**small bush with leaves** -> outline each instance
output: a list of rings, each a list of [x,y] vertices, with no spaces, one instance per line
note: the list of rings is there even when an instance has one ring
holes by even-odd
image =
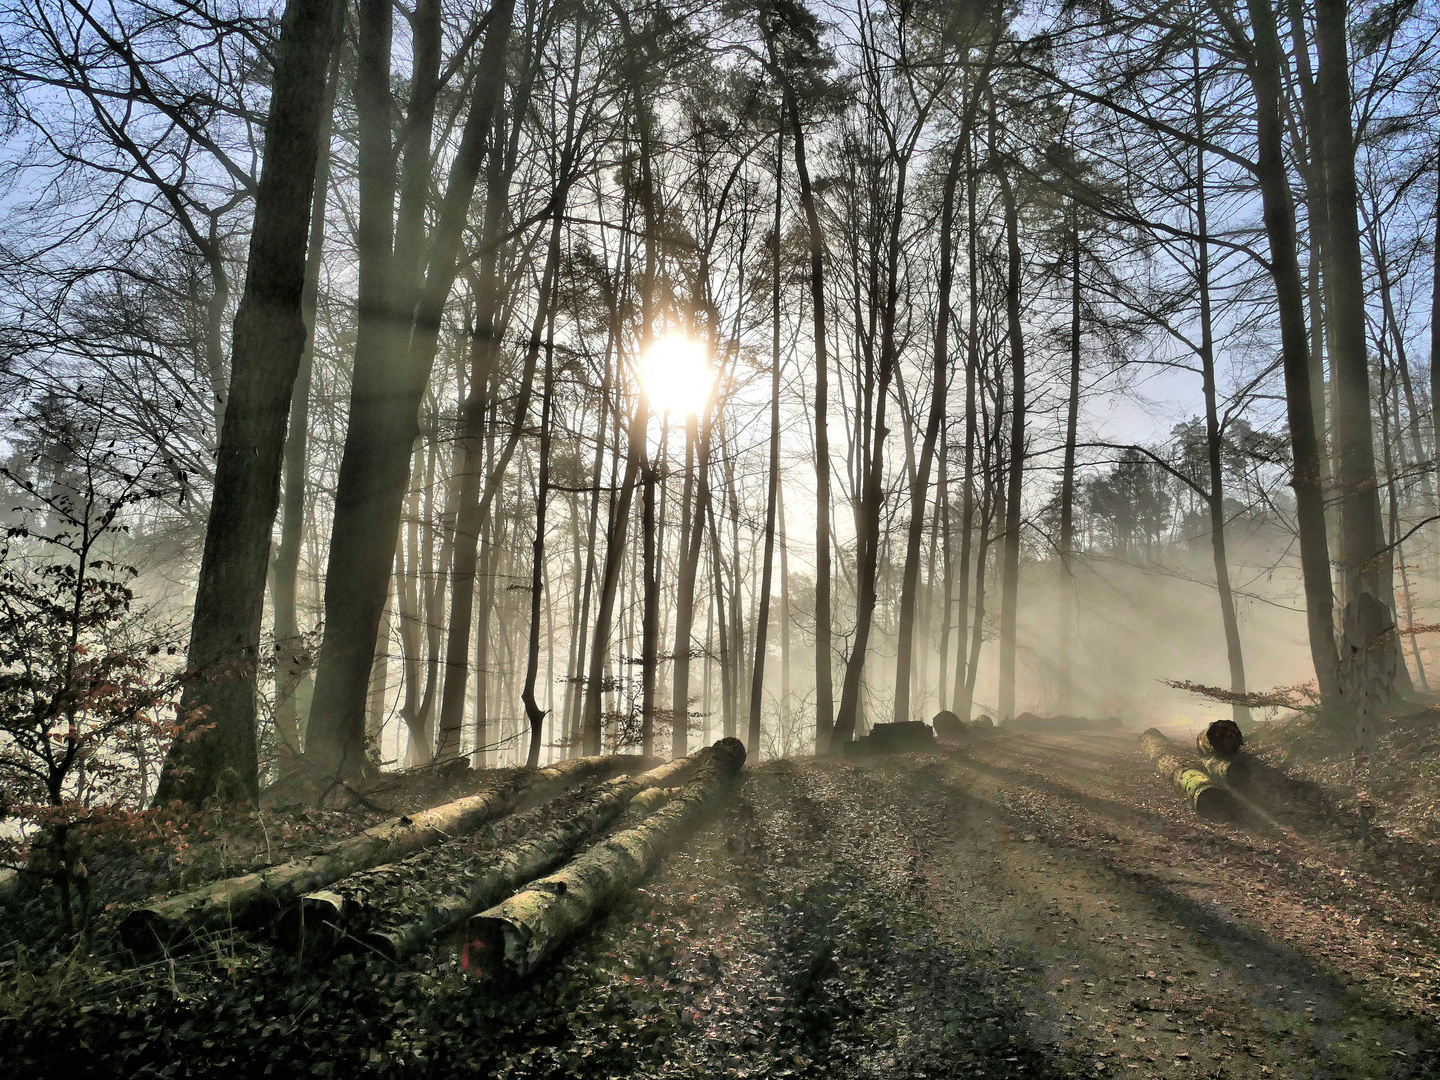
[[[198,718],[178,715],[181,674],[176,644],[134,610],[133,582],[139,571],[114,557],[146,504],[167,495],[165,468],[128,462],[95,441],[93,428],[70,424],[61,432],[66,448],[64,472],[25,469],[15,461],[0,470],[23,505],[0,541],[0,811],[10,820],[0,840],[0,862],[49,880],[57,887],[62,931],[84,930],[89,907],[87,856],[102,848],[180,835],[171,815],[146,810],[154,774],[171,739],[198,725]],[[78,894],[82,917],[77,920],[73,904]]]

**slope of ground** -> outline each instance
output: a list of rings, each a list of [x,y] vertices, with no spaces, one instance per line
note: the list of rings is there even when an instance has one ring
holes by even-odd
[[[1436,907],[1383,865],[1356,868],[1364,846],[1259,818],[1244,827],[1199,822],[1155,775],[1126,735],[997,737],[955,755],[923,754],[865,762],[783,761],[748,770],[727,804],[639,893],[578,942],[554,968],[521,986],[494,986],[463,979],[448,948],[398,964],[362,950],[307,969],[247,938],[217,943],[213,952],[127,972],[101,961],[77,962],[64,992],[32,980],[27,1006],[0,1024],[13,1063],[34,1075],[253,1075],[786,1077],[1416,1077],[1440,1075],[1433,1028],[1440,977]],[[11,960],[0,974],[12,1006],[29,967]]]

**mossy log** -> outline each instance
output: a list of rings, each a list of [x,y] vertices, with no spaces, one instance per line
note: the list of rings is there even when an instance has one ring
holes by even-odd
[[[1233,792],[1213,779],[1199,762],[1185,757],[1165,735],[1156,729],[1150,727],[1140,736],[1140,747],[1153,762],[1158,773],[1170,782],[1177,792],[1186,798],[1201,816],[1214,820],[1226,819],[1234,815],[1236,808]]]
[[[717,751],[708,747],[693,756],[674,760],[646,773],[614,778],[600,785],[553,827],[493,854],[468,878],[454,882],[454,891],[396,921],[386,921],[384,910],[370,910],[371,925],[355,937],[343,932],[353,913],[354,899],[341,892],[326,890],[302,896],[298,919],[285,942],[309,953],[310,940],[324,953],[347,942],[367,946],[395,960],[411,954],[436,937],[460,928],[467,918],[499,902],[524,885],[557,868],[627,811],[635,811],[638,818],[663,805],[667,789],[656,785],[680,781],[700,768]],[[388,867],[373,868],[378,874]],[[648,796],[637,809],[641,796]]]
[[[452,836],[465,834],[531,800],[541,801],[586,779],[634,766],[640,759],[633,757],[591,757],[570,759],[543,769],[524,772],[489,790],[411,815],[391,819],[314,855],[212,883],[195,890],[158,900],[128,913],[120,923],[121,942],[137,953],[148,954],[171,947],[197,933],[258,926],[273,918],[304,895],[366,868],[403,858]]]
[[[1221,719],[1210,723],[1205,730],[1196,736],[1196,750],[1202,758],[1230,758],[1239,752],[1244,742],[1243,732],[1233,720]]]
[[[719,800],[744,763],[745,749],[737,739],[727,737],[714,745],[714,753],[696,769],[694,777],[673,800],[633,828],[622,831],[585,852],[556,873],[535,882],[503,903],[469,919],[462,937],[460,961],[461,970],[474,977],[513,979],[527,976],[542,966],[569,936],[595,920],[648,875],[669,850],[680,843],[690,826]]]
[[[1226,784],[1237,791],[1245,791],[1251,784],[1255,774],[1254,759],[1245,755],[1237,755],[1229,758],[1213,757],[1202,758],[1202,764],[1211,777]]]

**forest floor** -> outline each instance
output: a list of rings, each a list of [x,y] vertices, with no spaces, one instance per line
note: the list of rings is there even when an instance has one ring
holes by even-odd
[[[114,959],[73,960],[65,983],[39,982],[20,959],[0,962],[0,1036],[10,1068],[28,1075],[481,1075],[503,1077],[1335,1077],[1440,1077],[1440,930],[1429,841],[1392,837],[1316,782],[1287,779],[1285,809],[1270,801],[1238,825],[1200,821],[1136,751],[1134,730],[1080,737],[998,735],[957,750],[860,761],[800,759],[749,769],[721,812],[672,855],[651,881],[541,975],[519,987],[499,988],[460,976],[450,948],[398,963],[363,951],[304,968],[257,941],[220,942],[211,952],[122,972]]]

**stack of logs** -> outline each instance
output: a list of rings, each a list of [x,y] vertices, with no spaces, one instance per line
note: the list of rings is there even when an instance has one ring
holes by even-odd
[[[338,948],[360,947],[396,959],[445,942],[460,931],[461,968],[471,975],[515,978],[530,973],[551,957],[565,940],[593,921],[636,885],[723,800],[746,760],[744,745],[732,737],[644,773],[635,767],[643,759],[620,757],[575,758],[538,770],[527,770],[485,792],[379,825],[311,856],[152,901],[128,913],[120,922],[121,942],[139,957],[152,957],[236,930],[267,930],[276,945],[319,963]],[[393,911],[364,912],[364,886],[407,863],[422,868],[432,849],[527,806],[537,806],[578,785],[588,785],[558,822],[491,853],[422,902]]]
[[[1212,820],[1231,820],[1239,815],[1241,804],[1234,789],[1241,787],[1252,772],[1252,760],[1240,753],[1244,740],[1240,727],[1233,720],[1216,720],[1196,737],[1196,756],[1192,757],[1155,728],[1147,729],[1140,738],[1140,748],[1154,764],[1158,773],[1170,782],[1177,792],[1188,800],[1199,815]]]

